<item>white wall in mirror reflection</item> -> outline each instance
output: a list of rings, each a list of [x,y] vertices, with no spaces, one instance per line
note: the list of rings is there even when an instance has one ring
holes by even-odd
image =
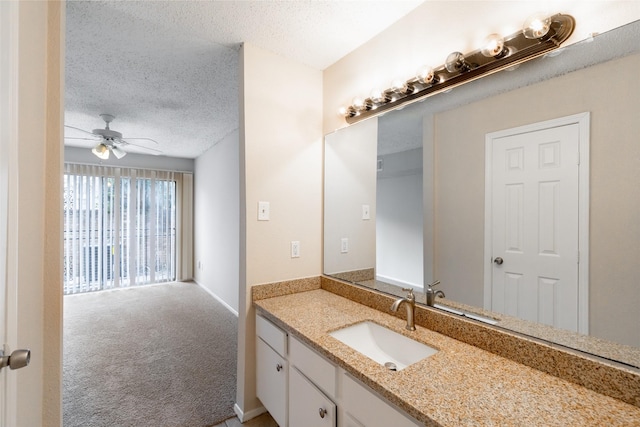
[[[375,250],[376,244],[376,150],[378,127],[378,118],[372,118],[352,127],[325,136],[324,241],[324,272],[328,274],[374,269],[376,260]],[[369,219],[363,219],[363,205],[370,206]],[[343,247],[343,239],[347,239],[347,252]]]

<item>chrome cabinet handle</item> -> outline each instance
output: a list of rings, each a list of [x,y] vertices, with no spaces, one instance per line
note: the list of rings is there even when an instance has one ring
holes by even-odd
[[[501,257],[497,257],[494,259],[494,263],[496,263],[498,265],[502,265],[504,261]]]
[[[321,418],[325,419],[324,418],[327,413],[327,410],[323,408],[319,408],[319,412],[320,418]]]
[[[282,369],[283,367],[279,362],[276,366],[276,369],[279,373]]]

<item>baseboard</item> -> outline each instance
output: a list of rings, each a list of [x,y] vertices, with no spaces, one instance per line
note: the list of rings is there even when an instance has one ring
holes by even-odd
[[[247,421],[257,417],[262,414],[267,412],[266,408],[262,406],[249,411],[245,412],[239,407],[237,403],[234,406],[234,412],[242,424]]]
[[[212,291],[201,284],[199,283],[194,279],[193,282],[195,283],[214,298],[219,302],[232,313],[237,317],[239,316],[238,312],[229,305]]]

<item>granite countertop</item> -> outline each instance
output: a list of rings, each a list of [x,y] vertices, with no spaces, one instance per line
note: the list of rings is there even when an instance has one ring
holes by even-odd
[[[321,289],[253,301],[258,311],[369,386],[390,401],[427,426],[640,426],[640,408],[504,358],[417,325],[417,331],[406,331],[404,320]],[[397,372],[390,371],[329,335],[330,332],[365,320],[370,320],[440,350],[436,354]]]
[[[624,363],[632,367],[640,367],[640,349],[635,347],[618,343],[592,336],[561,329],[540,323],[524,320],[516,317],[494,312],[445,298],[437,298],[436,303],[443,306],[478,315],[496,321],[497,326],[516,332],[565,346],[591,354],[596,354],[607,359]],[[378,280],[371,279],[357,282],[357,284],[365,287],[401,297],[406,294],[401,287]],[[426,306],[426,296],[424,292],[417,292],[415,297],[417,302]]]

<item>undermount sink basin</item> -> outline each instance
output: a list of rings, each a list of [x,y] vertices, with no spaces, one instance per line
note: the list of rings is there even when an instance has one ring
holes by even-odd
[[[398,371],[418,361],[435,354],[437,350],[373,322],[369,321],[364,321],[330,333],[330,335],[359,352],[391,370]]]

